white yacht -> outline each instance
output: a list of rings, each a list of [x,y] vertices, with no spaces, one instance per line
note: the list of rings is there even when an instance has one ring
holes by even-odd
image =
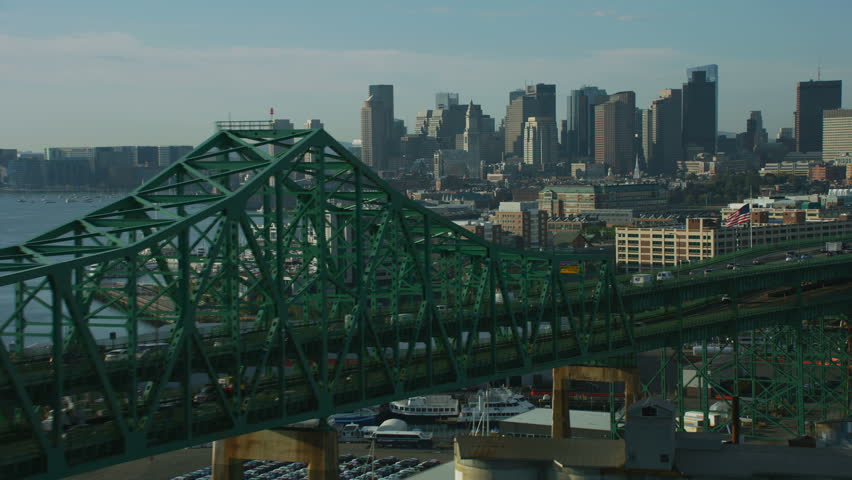
[[[485,416],[492,421],[505,419],[518,414],[534,409],[534,405],[526,400],[521,396],[513,393],[507,388],[501,387],[480,391],[462,407],[458,417],[458,423],[470,423],[479,421]]]
[[[333,425],[335,424],[339,425],[356,424],[370,423],[375,421],[379,415],[378,409],[374,407],[365,407],[352,412],[348,412],[331,415],[328,419],[328,423]]]
[[[390,402],[389,408],[393,415],[407,418],[416,421],[433,420],[456,417],[459,413],[459,401],[453,398],[449,395],[430,395],[424,396],[413,397],[402,400]]]

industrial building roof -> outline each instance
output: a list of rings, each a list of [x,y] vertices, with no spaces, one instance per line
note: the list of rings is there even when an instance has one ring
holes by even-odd
[[[609,412],[604,412],[577,410],[570,410],[570,423],[572,428],[589,430],[610,431],[610,416]],[[503,420],[502,422],[529,424],[536,425],[552,425],[552,409],[548,408],[537,408]]]

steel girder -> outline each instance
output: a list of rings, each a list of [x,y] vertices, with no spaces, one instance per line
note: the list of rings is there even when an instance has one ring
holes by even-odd
[[[796,304],[746,311],[715,311],[710,304],[689,303],[715,298],[719,291],[744,292],[777,284],[796,285],[817,267],[792,266],[622,294],[609,258],[602,255],[569,255],[515,250],[491,244],[396,192],[322,130],[234,130],[219,132],[125,198],[17,246],[0,250],[0,442],[3,446],[0,478],[56,478],[192,445],[419,394],[445,390],[572,363],[597,361],[713,336],[735,329],[764,328],[843,308],[836,299],[806,299]],[[580,265],[580,274],[560,274],[560,262]],[[841,270],[816,262],[828,275],[842,277]],[[166,331],[143,335],[144,326],[163,325]],[[101,338],[110,330],[119,333],[117,340]]]
[[[582,265],[583,275],[560,275],[560,257],[545,253],[520,251],[492,245],[397,193],[322,130],[260,131],[219,131],[182,159],[123,199],[17,246],[0,250],[0,286],[11,300],[2,309],[0,364],[2,434],[6,435],[0,478],[54,478],[173,449],[415,394],[462,386],[561,363],[583,354],[606,355],[611,347],[630,348],[631,326],[619,301],[613,271],[604,255],[574,256],[566,260]],[[166,326],[154,339],[139,332],[146,323]],[[569,282],[595,294],[588,299],[567,294]],[[105,330],[118,332],[118,341],[100,339]],[[207,384],[206,398],[194,397]],[[105,349],[124,348],[105,357]]]

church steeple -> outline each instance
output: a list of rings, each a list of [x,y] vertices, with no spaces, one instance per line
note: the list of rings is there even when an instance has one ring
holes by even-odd
[[[642,173],[640,167],[640,162],[638,153],[636,154],[635,165],[633,175],[634,180],[635,179],[641,179],[642,175]]]

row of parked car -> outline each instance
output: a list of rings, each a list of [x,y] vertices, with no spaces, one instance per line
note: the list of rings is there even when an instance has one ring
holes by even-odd
[[[378,458],[368,455],[357,457],[351,454],[345,454],[338,457],[339,467],[339,478],[346,480],[400,480],[417,473],[439,465],[439,461],[434,459],[422,461],[416,458],[402,459],[392,456]],[[243,463],[243,477],[247,480],[299,480],[306,479],[308,475],[308,465],[301,462],[289,462],[250,460]],[[206,467],[174,478],[170,480],[211,480],[211,467]]]

